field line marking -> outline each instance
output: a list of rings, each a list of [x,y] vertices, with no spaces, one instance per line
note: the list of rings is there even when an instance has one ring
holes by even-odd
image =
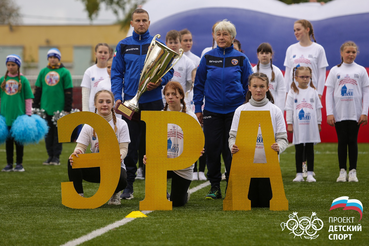
[[[88,234],[79,238],[70,241],[66,243],[61,245],[62,246],[76,246],[95,238],[104,234],[113,229],[117,228],[126,224],[136,219],[137,218],[125,218],[123,219],[115,222],[111,224],[96,230],[95,230]],[[209,180],[189,190],[190,195],[191,194],[205,187],[210,185],[210,184]],[[140,211],[146,215],[154,211]]]
[[[210,182],[208,181],[206,182],[205,182],[189,190],[190,195],[191,194],[205,187],[210,185]]]
[[[97,237],[102,235],[111,230],[126,224],[132,221],[137,218],[125,218],[123,219],[115,222],[102,228],[95,230],[90,233],[86,235],[68,242],[60,246],[75,246],[83,243]],[[148,214],[152,212],[153,211],[140,211],[143,213],[147,215]]]

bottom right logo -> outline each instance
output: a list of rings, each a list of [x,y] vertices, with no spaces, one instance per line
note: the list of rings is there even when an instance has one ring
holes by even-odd
[[[289,215],[289,219],[285,222],[282,222],[280,225],[282,229],[282,231],[286,228],[290,231],[292,231],[289,233],[294,235],[294,237],[298,237],[313,240],[311,239],[315,239],[320,235],[316,234],[323,228],[324,224],[322,220],[317,217],[315,212],[312,212],[311,216],[309,217],[305,216],[301,217],[298,217],[298,212],[293,212],[293,213]]]

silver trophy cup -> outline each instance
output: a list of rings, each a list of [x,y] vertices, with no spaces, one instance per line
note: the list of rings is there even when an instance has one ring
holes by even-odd
[[[158,33],[154,37],[150,45],[145,59],[144,66],[141,72],[138,88],[136,95],[131,99],[124,102],[116,106],[116,111],[121,114],[125,117],[131,120],[134,113],[139,111],[138,101],[142,94],[147,91],[147,85],[151,82],[155,83],[159,83],[160,79],[179,61],[183,54],[183,50],[181,48],[179,54],[169,48],[165,45],[157,41],[156,39],[161,37]],[[177,57],[178,59],[174,61]]]

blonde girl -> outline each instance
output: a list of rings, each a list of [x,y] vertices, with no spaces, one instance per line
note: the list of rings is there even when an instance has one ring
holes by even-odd
[[[319,133],[321,129],[321,110],[322,106],[319,97],[312,80],[312,71],[310,67],[300,67],[302,66],[293,68],[294,83],[291,83],[291,88],[287,96],[286,105],[285,109],[286,109],[287,128],[289,132],[293,132],[293,143],[295,146],[296,178],[292,181],[297,182],[304,181],[303,176],[301,163],[304,161],[304,150],[307,160],[307,182],[316,182],[314,175],[314,144],[321,142]]]
[[[94,98],[95,112],[109,122],[110,125],[113,129],[117,137],[119,145],[121,158],[121,172],[119,182],[114,194],[109,201],[108,204],[117,205],[121,204],[120,198],[121,192],[127,185],[127,179],[126,168],[123,161],[122,161],[126,156],[130,139],[127,123],[121,119],[117,118],[114,112],[114,95],[109,91],[103,90],[96,93]],[[77,145],[74,150],[74,152],[70,155],[68,163],[68,172],[69,180],[72,181],[77,192],[84,197],[84,193],[82,185],[82,180],[85,180],[89,182],[100,183],[100,168],[86,168],[76,169],[72,168],[74,158],[78,158],[80,154],[84,154],[88,146],[91,145],[91,153],[99,153],[99,146],[98,137],[94,129],[88,125],[84,125],[77,140]]]
[[[285,76],[286,92],[288,92],[290,88],[293,81],[293,77],[291,77],[293,68],[297,66],[307,66],[311,68],[312,72],[312,80],[316,89],[317,89],[320,98],[323,93],[326,73],[326,68],[328,64],[324,48],[316,42],[315,36],[312,24],[307,20],[302,19],[298,20],[294,23],[294,33],[296,38],[298,42],[288,47],[284,63],[285,69]]]
[[[85,71],[81,85],[82,89],[82,110],[87,111],[94,112],[95,107],[94,106],[94,97],[97,91],[98,84],[103,80],[110,77],[107,71],[107,62],[110,57],[110,48],[108,44],[104,43],[98,43],[95,47],[95,52],[96,60],[94,65],[90,67]]]
[[[331,69],[326,82],[327,91],[326,94],[326,101],[327,123],[331,126],[335,127],[338,139],[338,157],[340,172],[337,182],[347,182],[347,149],[349,157],[349,173],[348,182],[358,182],[356,170],[357,166],[358,150],[357,138],[360,125],[366,125],[368,120],[369,90],[369,81],[367,72],[365,68],[355,63],[355,59],[358,53],[358,47],[353,41],[348,41],[343,44],[340,49],[341,59],[341,63]]]

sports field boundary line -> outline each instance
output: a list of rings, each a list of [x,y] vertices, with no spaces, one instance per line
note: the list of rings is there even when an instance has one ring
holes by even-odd
[[[136,219],[137,218],[126,218],[126,217],[121,220],[115,222],[106,226],[93,231],[83,236],[73,240],[61,245],[62,246],[76,246],[93,239],[106,233],[114,229],[124,225]],[[210,184],[209,180],[189,190],[190,195],[191,194],[205,187],[210,185]],[[154,211],[140,211],[146,215]]]

